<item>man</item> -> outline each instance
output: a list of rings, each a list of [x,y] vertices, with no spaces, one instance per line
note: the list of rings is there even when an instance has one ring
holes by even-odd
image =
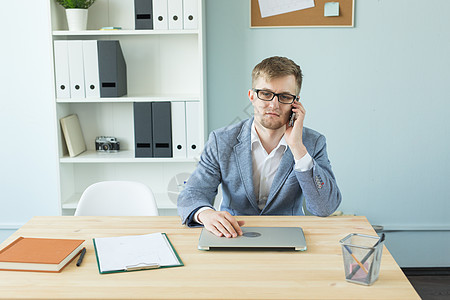
[[[319,216],[328,216],[336,210],[341,201],[341,195],[327,156],[325,137],[319,133],[303,126],[306,111],[298,99],[302,82],[302,74],[299,66],[286,57],[269,57],[254,67],[252,74],[252,88],[248,92],[248,97],[254,108],[254,117],[212,132],[201,156],[199,165],[190,177],[178,200],[178,211],[182,219],[182,223],[191,226],[203,226],[218,236],[235,237],[242,234],[241,228],[245,221],[237,221],[233,216],[240,215],[303,215],[302,203],[305,199],[307,209],[313,214]],[[214,210],[213,203],[219,184],[222,184],[223,199],[221,205],[221,211]],[[289,121],[292,111],[295,117],[292,127]]]

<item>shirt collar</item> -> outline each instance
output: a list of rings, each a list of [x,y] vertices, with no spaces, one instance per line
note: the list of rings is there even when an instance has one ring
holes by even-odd
[[[264,149],[261,142],[259,137],[256,131],[256,129],[254,121],[252,121],[251,130],[251,147],[252,151],[254,148],[254,144],[257,143]],[[287,149],[287,143],[286,143],[284,135],[283,135],[279,143],[275,149],[273,150],[276,150],[281,147],[284,147],[283,150],[284,153]]]

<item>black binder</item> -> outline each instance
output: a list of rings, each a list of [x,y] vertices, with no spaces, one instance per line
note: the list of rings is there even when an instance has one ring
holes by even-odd
[[[127,94],[127,81],[126,64],[119,41],[115,40],[97,40],[98,52],[99,77],[100,87],[100,97],[120,97]]]
[[[152,118],[153,140],[153,157],[172,157],[172,148],[171,107],[171,102],[152,102]]]
[[[135,29],[153,29],[153,19],[152,4],[152,0],[135,0],[134,5],[135,3]]]
[[[152,124],[152,107],[151,102],[134,102],[134,122],[135,144],[135,157],[153,157],[152,144],[153,140],[152,135],[153,135]]]

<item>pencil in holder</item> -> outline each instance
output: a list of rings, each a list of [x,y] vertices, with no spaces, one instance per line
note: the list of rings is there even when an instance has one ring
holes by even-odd
[[[348,235],[340,241],[342,248],[346,281],[357,283],[357,284],[370,285],[374,283],[378,278],[380,270],[380,266],[384,241],[384,234],[380,237],[353,233]]]

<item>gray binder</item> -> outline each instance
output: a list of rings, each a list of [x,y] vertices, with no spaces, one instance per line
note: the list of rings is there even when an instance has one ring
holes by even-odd
[[[100,40],[97,42],[98,48],[99,80],[100,82],[100,97],[120,97],[127,94],[127,83],[126,64],[119,41],[115,40]]]
[[[172,157],[172,144],[171,111],[171,102],[152,102],[152,118],[153,140],[153,157]]]
[[[136,0],[134,1],[135,7],[135,29],[153,29],[153,19],[152,4],[152,0]]]
[[[151,102],[134,102],[134,121],[135,143],[135,157],[153,157],[152,144],[153,140],[152,137],[152,107]]]

